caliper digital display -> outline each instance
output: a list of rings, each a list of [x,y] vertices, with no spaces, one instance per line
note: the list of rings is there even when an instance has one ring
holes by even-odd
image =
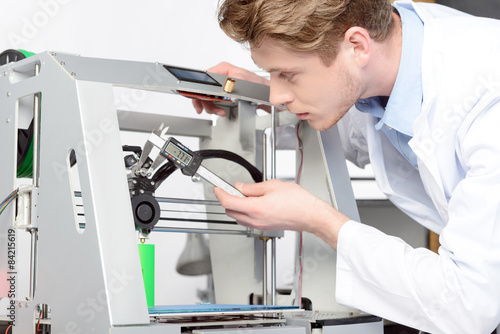
[[[167,147],[166,146],[165,151],[169,156],[173,158],[178,159],[178,163],[184,163],[182,164],[188,165],[190,161],[191,161],[193,157],[188,153],[180,147],[172,142],[168,142]]]
[[[204,179],[216,187],[220,188],[232,195],[241,197],[245,197],[244,195],[231,185],[209,170],[201,165],[203,157],[195,152],[194,152],[174,138],[170,137],[165,143],[161,151],[164,156],[178,168],[179,168],[184,175],[192,176],[197,175]]]

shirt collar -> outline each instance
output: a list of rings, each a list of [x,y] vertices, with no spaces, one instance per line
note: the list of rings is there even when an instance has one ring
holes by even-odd
[[[359,100],[356,104],[357,109],[363,112],[367,112],[380,119],[376,127],[378,129],[385,125],[409,136],[413,136],[413,122],[420,113],[423,95],[422,93],[421,66],[423,38],[423,23],[417,14],[411,9],[394,4],[392,5],[396,8],[401,18],[402,24],[402,50],[400,64],[397,77],[392,91],[384,110],[384,104],[380,97],[376,97]]]

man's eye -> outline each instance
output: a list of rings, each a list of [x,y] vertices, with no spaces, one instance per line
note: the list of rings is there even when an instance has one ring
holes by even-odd
[[[280,79],[286,80],[289,81],[293,78],[294,74],[292,73],[280,73],[279,75]]]

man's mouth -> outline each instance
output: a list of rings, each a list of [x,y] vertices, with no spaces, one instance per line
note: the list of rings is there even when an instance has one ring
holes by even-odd
[[[297,113],[295,114],[300,120],[304,120],[308,118],[309,113]]]

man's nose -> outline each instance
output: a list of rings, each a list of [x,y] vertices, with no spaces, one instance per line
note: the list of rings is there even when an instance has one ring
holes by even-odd
[[[276,106],[282,105],[286,105],[292,102],[293,100],[293,94],[283,85],[272,81],[271,79],[270,90],[270,103]]]

